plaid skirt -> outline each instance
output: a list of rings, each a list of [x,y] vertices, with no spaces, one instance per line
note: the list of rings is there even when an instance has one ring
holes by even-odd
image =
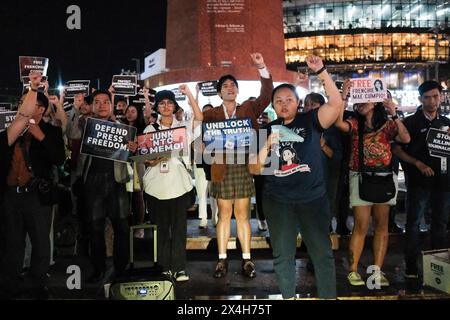
[[[247,165],[226,165],[226,174],[224,180],[220,182],[211,182],[210,195],[215,198],[218,199],[230,200],[235,199],[241,199],[253,197],[255,194],[255,188],[252,176],[249,172]]]

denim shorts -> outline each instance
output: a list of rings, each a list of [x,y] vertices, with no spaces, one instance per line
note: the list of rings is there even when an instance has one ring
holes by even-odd
[[[371,206],[375,204],[361,199],[359,195],[359,172],[350,171],[349,176],[349,181],[350,199],[349,203],[351,208],[359,206]],[[395,207],[398,193],[398,177],[395,173],[393,174],[396,191],[395,196],[390,201],[383,204]]]

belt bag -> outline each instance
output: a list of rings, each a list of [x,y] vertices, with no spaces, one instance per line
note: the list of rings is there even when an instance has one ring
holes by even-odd
[[[366,167],[364,161],[364,152],[363,148],[364,138],[363,136],[364,124],[361,120],[358,124],[359,146],[359,166],[360,170],[359,177],[359,196],[361,200],[374,203],[386,203],[395,197],[396,191],[395,185],[393,177],[392,167],[389,174],[378,175],[375,173],[367,173]]]
[[[362,200],[374,203],[385,203],[389,201],[395,197],[396,190],[392,173],[387,175],[377,175],[369,173],[360,173],[359,178],[359,196]]]
[[[29,154],[22,136],[18,142],[23,154],[26,165],[31,175],[31,180],[28,185],[28,190],[33,191],[38,190],[39,201],[41,205],[46,206],[53,205],[58,203],[58,198],[59,194],[57,186],[51,179],[40,178],[35,176],[31,162]]]

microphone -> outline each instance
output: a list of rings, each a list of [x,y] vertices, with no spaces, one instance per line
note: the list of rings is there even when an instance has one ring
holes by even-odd
[[[33,124],[35,124],[35,120],[34,119],[30,119],[29,122],[30,126],[29,124],[23,131],[21,135],[22,136],[23,136],[27,133],[29,129],[31,124],[35,125]]]

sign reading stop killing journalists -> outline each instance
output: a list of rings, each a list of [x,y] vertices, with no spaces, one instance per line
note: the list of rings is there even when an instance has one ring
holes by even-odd
[[[450,134],[446,131],[439,130],[437,129],[431,128],[428,133],[426,141],[427,141],[427,145],[431,156],[436,157],[442,157],[440,158],[450,157]]]
[[[39,72],[42,76],[46,76],[47,74],[48,67],[49,63],[49,58],[39,57],[23,56],[19,56],[20,79],[23,79],[25,77],[29,77],[30,73],[35,72]]]
[[[186,126],[177,128],[152,132],[138,137],[138,147],[137,156],[131,158],[137,162],[143,162],[161,157],[167,158],[180,156],[183,153],[187,151],[187,135]]]
[[[250,118],[246,118],[244,119],[234,119],[218,122],[203,123],[203,141],[207,149],[217,151],[234,150],[247,152],[253,141],[254,137],[252,122]]]
[[[135,75],[114,75],[112,81],[112,86],[115,92],[115,95],[132,96],[136,96],[137,94],[137,76]]]
[[[360,78],[356,79],[351,79],[352,85],[350,92],[352,102],[354,103],[383,102],[387,97],[387,88],[383,80],[384,79]]]
[[[11,124],[15,119],[17,112],[15,111],[0,111],[0,132],[6,130]]]
[[[128,141],[134,141],[136,136],[136,128],[126,125],[98,119],[88,118],[86,124],[81,147],[81,153],[95,157],[121,162],[127,162],[130,154],[128,147]]]
[[[203,96],[207,97],[211,96],[215,96],[218,94],[217,91],[217,81],[209,81],[205,82],[197,83],[201,91]]]
[[[74,96],[78,94],[82,94],[85,96],[89,96],[90,92],[89,88],[90,84],[90,80],[74,80],[72,81],[68,81],[64,86],[65,97],[70,99],[76,97]]]

